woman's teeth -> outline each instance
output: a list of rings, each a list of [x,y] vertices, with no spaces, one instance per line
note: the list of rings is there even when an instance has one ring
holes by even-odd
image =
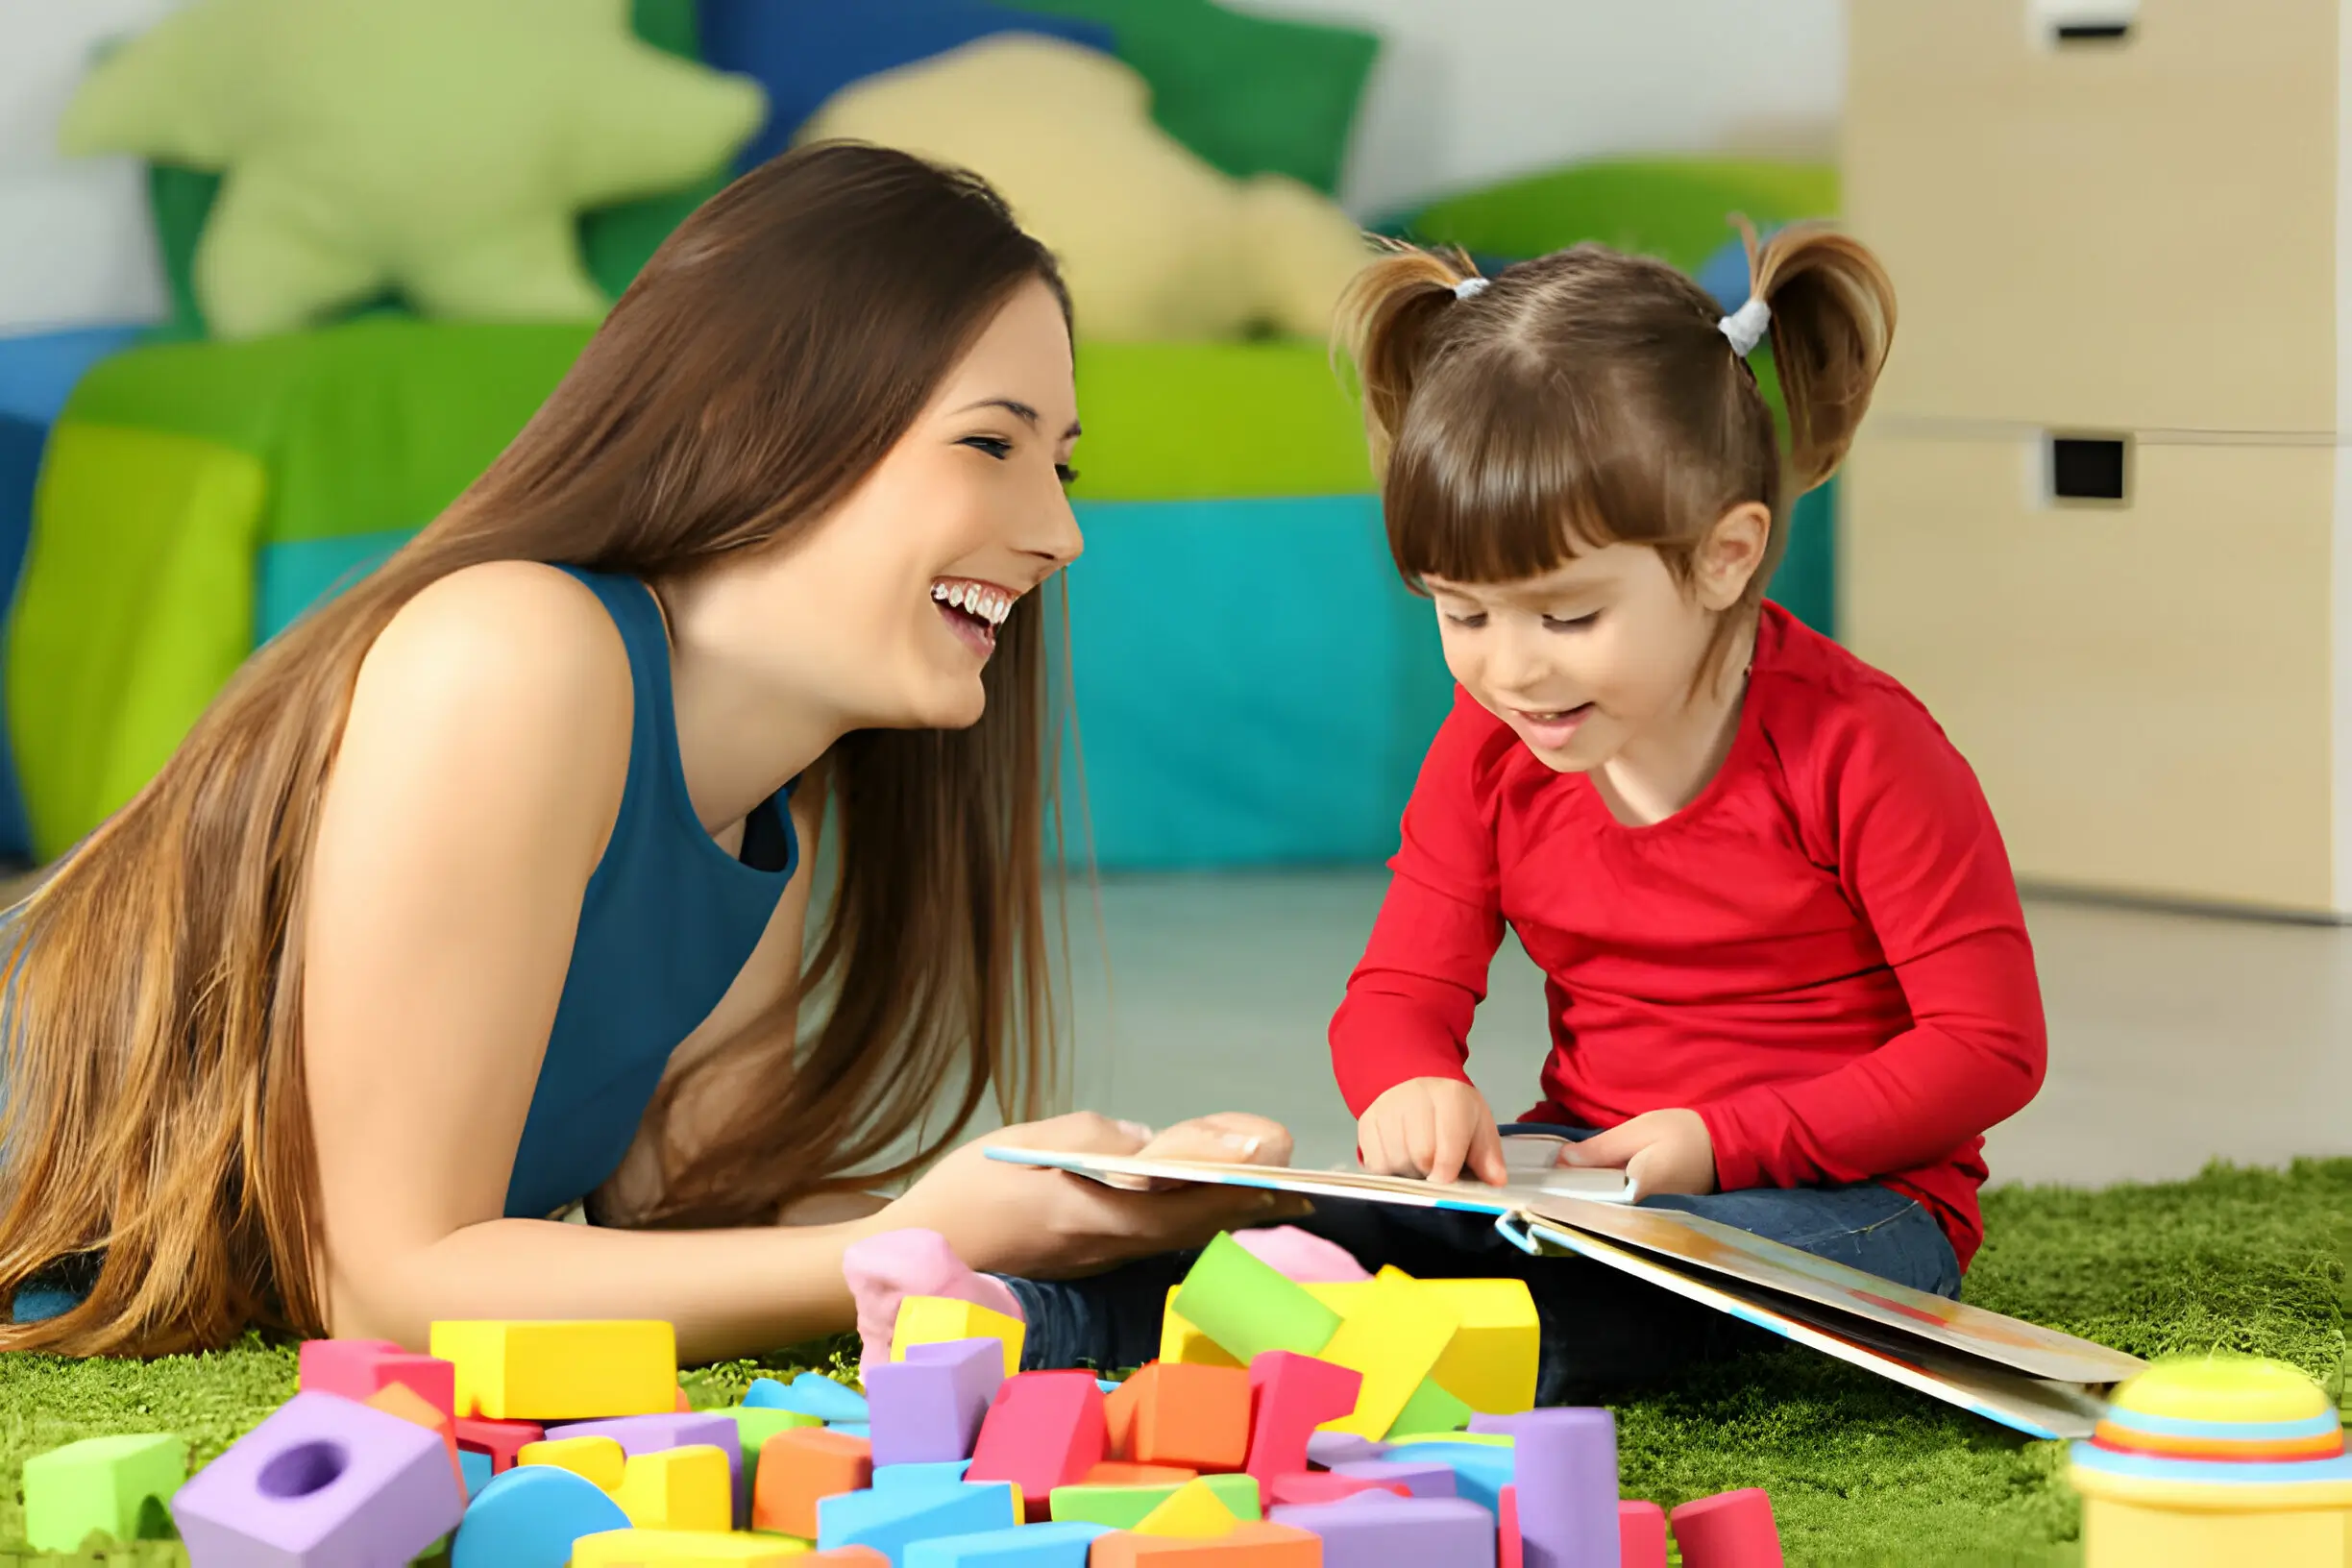
[[[1001,625],[1010,612],[1015,599],[1000,590],[983,584],[943,581],[932,584],[932,596],[934,600],[986,621],[992,626]]]

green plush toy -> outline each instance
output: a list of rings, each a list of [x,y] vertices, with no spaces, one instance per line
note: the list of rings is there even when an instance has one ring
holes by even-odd
[[[675,59],[631,35],[627,0],[197,0],[104,61],[87,79],[61,127],[69,153],[125,152],[227,173],[196,256],[195,289],[215,333],[243,337],[303,326],[394,287],[427,315],[490,320],[595,318],[607,305],[581,263],[575,222],[579,209],[684,185],[722,165],[760,124],[766,102],[757,85]]]

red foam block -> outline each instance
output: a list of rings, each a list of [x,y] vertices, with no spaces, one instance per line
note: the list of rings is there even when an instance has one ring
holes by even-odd
[[[1657,1504],[1644,1501],[1621,1501],[1619,1505],[1619,1522],[1621,1568],[1668,1568],[1666,1515]]]
[[[447,1360],[407,1352],[391,1341],[349,1339],[313,1339],[299,1347],[298,1386],[301,1391],[328,1393],[363,1403],[387,1384],[400,1383],[409,1387],[432,1407],[454,1420],[454,1366]]]
[[[1108,1458],[1108,1434],[1104,1394],[1092,1374],[1085,1371],[1031,1371],[1007,1379],[997,1391],[983,1421],[967,1475],[968,1482],[1011,1482],[1020,1486],[1030,1523],[1050,1518],[1050,1494],[1056,1487],[1082,1483],[1089,1472]]]
[[[1784,1560],[1767,1493],[1759,1488],[1740,1488],[1684,1504],[1671,1511],[1672,1527],[1685,1568],[1783,1568]]]
[[[522,1447],[544,1440],[544,1427],[538,1423],[473,1417],[458,1417],[454,1423],[455,1441],[460,1449],[483,1453],[492,1458],[494,1475],[502,1473],[513,1466]]]
[[[1249,1369],[1252,1411],[1250,1442],[1243,1469],[1264,1486],[1277,1477],[1308,1471],[1307,1441],[1321,1424],[1352,1413],[1361,1389],[1361,1373],[1315,1358],[1284,1351],[1266,1351],[1252,1359]]]
[[[1403,1482],[1324,1472],[1308,1472],[1277,1477],[1262,1486],[1263,1506],[1268,1508],[1279,1506],[1309,1506],[1335,1502],[1367,1490],[1386,1490],[1407,1498],[1411,1493]]]
[[[1524,1545],[1519,1524],[1515,1483],[1507,1483],[1498,1490],[1498,1568],[1524,1568]]]

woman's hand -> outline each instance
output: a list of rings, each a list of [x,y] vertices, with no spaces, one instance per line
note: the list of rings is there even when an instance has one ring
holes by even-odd
[[[1625,1169],[1634,1201],[1660,1194],[1704,1194],[1716,1190],[1716,1175],[1710,1135],[1701,1115],[1690,1109],[1668,1109],[1643,1114],[1585,1139],[1566,1144],[1558,1160],[1561,1165]]]
[[[1497,1187],[1508,1181],[1498,1127],[1489,1105],[1475,1087],[1454,1079],[1427,1077],[1409,1080],[1384,1092],[1367,1110],[1359,1124],[1360,1160],[1366,1169],[1381,1174],[1414,1176],[1449,1183],[1468,1176]]]
[[[968,1265],[977,1270],[1040,1278],[1067,1277],[1096,1272],[1136,1257],[1203,1246],[1220,1231],[1301,1217],[1311,1207],[1296,1196],[1251,1188],[1203,1185],[1158,1192],[1124,1191],[1068,1173],[988,1159],[989,1146],[1114,1155],[1137,1155],[1146,1147],[1171,1158],[1242,1160],[1248,1139],[1261,1139],[1255,1163],[1270,1164],[1264,1153],[1288,1154],[1289,1136],[1276,1124],[1246,1116],[1208,1116],[1159,1135],[1090,1113],[1078,1114],[1013,1127],[956,1149],[871,1222],[874,1230],[918,1226],[940,1232]]]

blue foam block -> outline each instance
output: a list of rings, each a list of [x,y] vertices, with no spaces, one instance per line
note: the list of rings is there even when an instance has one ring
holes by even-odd
[[[870,1409],[865,1396],[821,1374],[802,1372],[788,1385],[769,1378],[755,1379],[741,1403],[747,1408],[778,1409],[813,1416],[831,1424],[867,1421]]]
[[[896,1568],[904,1568],[904,1550],[916,1541],[1009,1530],[1019,1524],[1010,1482],[965,1483],[953,1488],[912,1487],[885,1491],[866,1490],[822,1498],[818,1502],[819,1549],[864,1545],[885,1553]]]
[[[1491,1513],[1498,1512],[1500,1488],[1512,1482],[1515,1473],[1515,1455],[1513,1449],[1482,1445],[1432,1442],[1409,1444],[1392,1448],[1384,1458],[1393,1461],[1445,1464],[1456,1472],[1458,1497],[1477,1504]]]
[[[519,1465],[491,1480],[474,1499],[456,1531],[451,1550],[450,1568],[563,1568],[571,1559],[575,1541],[581,1535],[630,1528],[626,1514],[607,1493],[581,1476],[552,1465]]]
[[[461,1448],[459,1455],[460,1467],[469,1500],[477,1498],[494,1477],[494,1460],[489,1454]]]
[[[879,1491],[894,1490],[905,1487],[937,1487],[962,1485],[971,1461],[968,1458],[947,1462],[922,1462],[881,1465],[874,1468],[872,1475],[872,1489]]]
[[[1058,1522],[914,1542],[905,1550],[902,1568],[1087,1568],[1092,1540],[1111,1532],[1108,1527],[1083,1522]]]

